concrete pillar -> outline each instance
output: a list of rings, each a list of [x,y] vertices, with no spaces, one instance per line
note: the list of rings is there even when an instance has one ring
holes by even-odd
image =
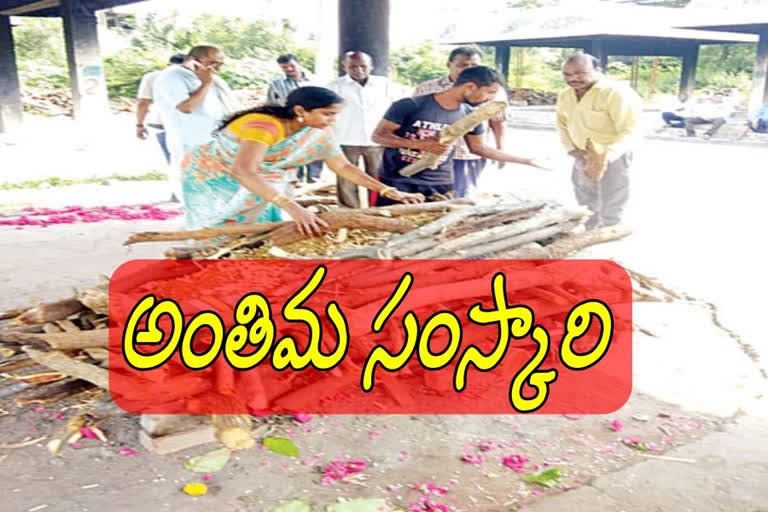
[[[505,85],[509,83],[510,60],[511,54],[511,48],[507,45],[497,45],[495,48],[495,66],[497,71],[503,76]]]
[[[315,57],[315,64],[314,75],[322,84],[327,83],[334,79],[337,75],[337,70],[335,65],[338,49],[338,21],[337,16],[338,4],[338,0],[319,0],[318,11],[321,23],[318,29],[317,50]]]
[[[696,84],[696,73],[699,51],[699,45],[694,45],[683,54],[683,62],[681,75],[679,92],[688,94],[689,98],[692,95]]]
[[[75,119],[94,120],[101,118],[109,114],[109,109],[104,69],[99,47],[97,33],[97,19],[93,10],[86,6],[82,0],[62,0],[60,8],[64,27],[66,49],[73,95],[73,109]]]
[[[0,134],[10,131],[22,122],[22,106],[20,88],[11,25],[9,16],[0,16]]]
[[[603,39],[593,39],[590,46],[587,48],[585,48],[585,51],[595,57],[599,62],[600,67],[605,71],[607,67],[608,60],[608,56],[605,50],[605,45]]]
[[[768,102],[768,31],[760,32],[755,65],[753,69],[753,83],[749,103],[749,112],[752,113],[759,109],[761,105]]]
[[[388,74],[390,0],[339,0],[339,58],[340,62],[347,51],[362,51],[371,55],[374,60],[374,74],[384,76]]]

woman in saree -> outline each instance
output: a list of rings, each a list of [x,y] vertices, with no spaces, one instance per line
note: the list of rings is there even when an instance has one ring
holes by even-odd
[[[320,234],[329,224],[291,199],[297,169],[313,161],[323,161],[337,175],[395,201],[411,203],[425,201],[421,194],[403,193],[372,178],[348,161],[335,141],[331,126],[342,107],[342,98],[330,90],[320,87],[300,87],[289,94],[285,106],[265,105],[236,114],[222,122],[212,141],[196,147],[186,155],[182,164],[182,184],[188,230],[234,223],[256,223],[282,220],[281,210],[289,215],[301,233],[308,236]]]

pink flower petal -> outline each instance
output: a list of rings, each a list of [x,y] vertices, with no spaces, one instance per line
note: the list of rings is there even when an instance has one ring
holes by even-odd
[[[484,463],[485,459],[484,455],[480,454],[466,454],[460,459],[464,462],[471,464],[478,465]]]
[[[519,454],[513,454],[505,457],[502,460],[502,464],[516,472],[521,473],[525,471],[524,467],[531,460]]]
[[[304,424],[309,422],[312,421],[313,417],[312,415],[300,413],[298,413],[293,415],[293,419],[300,423]]]
[[[614,432],[619,432],[623,431],[624,427],[624,423],[619,420],[613,420],[611,423],[609,428]]]
[[[493,441],[484,441],[479,444],[479,449],[482,451],[489,451],[495,448],[497,444]]]
[[[85,426],[80,429],[80,433],[84,438],[91,439],[99,439],[99,438],[89,427]]]
[[[126,447],[122,447],[119,451],[120,454],[126,456],[131,457],[135,457],[139,455],[137,452],[130,448]]]

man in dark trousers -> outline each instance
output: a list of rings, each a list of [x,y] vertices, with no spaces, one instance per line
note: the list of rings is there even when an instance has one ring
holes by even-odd
[[[452,196],[454,188],[453,163],[454,145],[441,144],[437,139],[443,129],[471,113],[472,108],[493,99],[504,82],[497,72],[487,67],[480,66],[467,69],[458,76],[451,88],[444,92],[402,99],[392,104],[374,132],[373,142],[386,147],[378,176],[382,182],[404,192],[422,193],[429,200],[437,200]],[[482,124],[464,137],[471,152],[482,157],[502,162],[523,164],[539,167],[530,159],[513,156],[487,146],[483,140],[484,130]],[[443,159],[434,170],[428,169],[409,177],[401,176],[398,171],[419,159],[423,152],[443,155]],[[390,200],[378,196],[377,205],[381,206],[393,204]]]

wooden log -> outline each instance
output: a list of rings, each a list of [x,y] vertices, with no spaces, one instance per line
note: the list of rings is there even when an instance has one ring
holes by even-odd
[[[182,241],[191,239],[198,240],[203,240],[215,238],[221,236],[246,236],[262,234],[292,223],[291,221],[284,221],[282,222],[269,222],[254,224],[241,224],[226,226],[205,228],[197,230],[181,231],[155,232],[142,232],[131,235],[123,244],[127,246],[137,243],[164,241]]]
[[[104,389],[108,389],[108,371],[102,368],[76,360],[59,351],[44,352],[30,347],[23,347],[23,349],[29,356],[33,360],[49,368],[67,375],[90,382]]]
[[[325,205],[333,205],[338,204],[338,199],[334,196],[324,196],[311,195],[307,196],[297,197],[293,199],[295,202],[304,207],[320,204]]]
[[[68,351],[95,347],[106,348],[109,344],[109,329],[96,329],[87,331],[54,333],[50,334],[22,333],[14,332],[4,333],[0,336],[3,340],[23,344],[46,345],[53,349]]]
[[[146,433],[153,437],[159,437],[191,430],[210,423],[207,416],[201,415],[142,414],[138,423]]]
[[[32,394],[16,400],[17,405],[22,406],[30,405],[36,403],[46,403],[55,402],[93,388],[93,384],[79,379],[67,378],[65,380],[46,386]]]
[[[187,431],[174,433],[166,436],[157,437],[153,437],[143,430],[139,430],[139,443],[146,449],[152,453],[163,455],[169,454],[200,445],[209,443],[216,442],[214,427],[210,424],[200,426]]]
[[[521,232],[530,228],[529,226],[538,226],[542,220],[552,217],[547,212],[524,221],[509,225],[503,225],[492,228],[471,230],[468,234],[447,241],[431,240],[431,246],[425,250],[424,246],[428,241],[418,244],[411,243],[400,249],[393,251],[392,255],[396,258],[429,259],[435,259],[445,254],[470,246],[475,246],[481,243],[490,243],[506,236],[510,233]],[[492,215],[502,212],[506,214],[515,213],[527,214],[533,211],[532,208],[540,209],[544,207],[544,202],[524,203],[516,207],[500,206],[501,210],[493,210]],[[466,229],[472,226],[472,222],[467,222],[468,226],[462,226]],[[431,224],[439,225],[439,220]],[[533,221],[541,217],[541,221]],[[426,232],[425,236],[432,233]]]
[[[22,354],[19,356],[14,356],[14,359],[0,363],[0,373],[5,373],[37,365],[37,363],[29,358],[26,354]]]
[[[86,307],[76,298],[73,297],[55,302],[42,304],[27,311],[17,318],[18,321],[25,324],[37,324],[57,321],[65,319],[70,316],[78,313],[86,311]]]
[[[405,233],[414,229],[414,226],[407,222],[401,220],[369,215],[356,210],[344,210],[324,213],[318,216],[329,223],[329,231],[335,231],[344,228],[351,228],[368,229],[376,231],[386,231],[398,233]],[[299,232],[294,222],[270,232],[266,239],[276,246],[285,246],[307,238]]]
[[[512,239],[527,232],[537,230],[549,225],[568,221],[585,214],[581,211],[552,210],[542,212],[525,220],[488,229],[465,235],[456,239],[444,242],[426,251],[408,254],[411,259],[430,259],[449,258],[457,256],[466,257],[479,256],[496,252],[502,249],[491,250],[486,249],[500,246],[493,244],[499,241]],[[500,244],[505,247],[513,247],[523,244],[510,245]],[[522,243],[537,241],[533,239]]]
[[[475,214],[479,214],[482,210],[475,208],[465,208],[452,212],[432,222],[419,227],[409,232],[399,236],[394,237],[384,244],[346,251],[335,255],[335,257],[342,259],[394,259],[394,251],[400,248],[406,250],[414,241],[434,234],[451,226],[459,223],[465,219]]]
[[[445,201],[437,201],[425,203],[392,205],[384,207],[375,207],[358,210],[365,214],[393,217],[429,212],[449,210],[470,206],[476,204],[470,199],[462,198]]]
[[[631,234],[631,230],[623,228],[611,227],[605,227],[580,233],[567,233],[562,235],[552,243],[546,246],[536,244],[498,253],[493,256],[506,259],[562,259],[587,247],[598,244],[623,238]]]
[[[0,313],[0,320],[4,320],[14,318],[26,312],[28,310],[25,308],[23,309],[16,309],[8,310],[4,312]]]
[[[560,259],[576,252],[590,246],[620,239],[628,236],[632,233],[630,229],[618,227],[605,227],[597,229],[584,231],[586,232],[569,234],[557,240],[546,247],[552,259]]]
[[[78,293],[78,300],[87,307],[98,314],[108,315],[109,297],[109,290],[108,288],[109,282],[108,278],[104,277],[103,278],[106,282]]]
[[[581,223],[581,221],[569,221],[571,222],[560,223],[550,226],[530,231],[467,250],[462,251],[461,254],[450,256],[444,256],[448,259],[463,259],[481,257],[498,252],[521,246],[528,243],[546,239],[561,233],[569,231]]]

